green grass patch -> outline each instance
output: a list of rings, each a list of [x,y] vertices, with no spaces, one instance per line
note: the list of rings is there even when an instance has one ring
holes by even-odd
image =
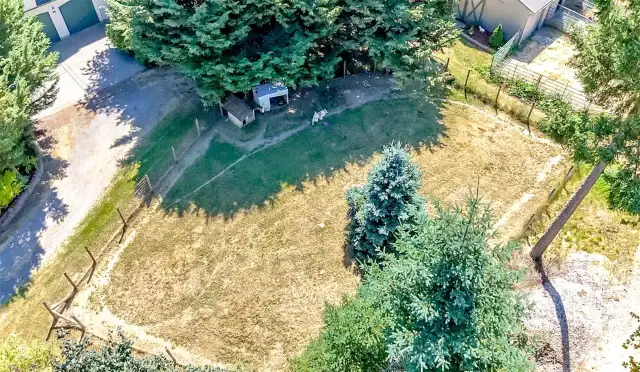
[[[638,228],[638,217],[624,212],[612,210],[609,206],[608,198],[609,186],[602,176],[600,178],[559,234],[545,254],[548,259],[560,263],[573,251],[584,251],[590,253],[602,254],[614,263],[613,268],[615,273],[624,275],[628,273],[631,268],[640,236]],[[556,216],[590,171],[592,167],[584,164],[579,166],[573,178],[568,181],[566,188],[570,193],[562,191],[556,200],[550,205],[549,212],[552,217]],[[537,236],[541,235],[550,223],[550,219],[546,219],[537,225]]]
[[[206,153],[192,166],[185,172],[177,183],[173,187],[166,196],[166,200],[174,200],[185,195],[190,192],[196,187],[206,182],[214,176],[219,173],[243,155],[243,152],[230,144],[214,139]]]
[[[237,210],[263,204],[282,189],[283,184],[301,186],[303,182],[321,175],[329,177],[334,170],[344,167],[346,163],[363,163],[386,144],[395,141],[414,146],[421,144],[435,145],[444,129],[440,123],[441,117],[439,106],[417,99],[395,99],[387,101],[378,101],[326,118],[328,126],[320,125],[312,126],[276,145],[254,154],[202,189],[179,203],[176,209],[183,210],[193,203],[210,214],[231,214]],[[207,156],[193,172],[197,175],[192,182],[186,176],[178,187],[187,193],[201,185],[206,168]],[[177,191],[171,191],[175,197],[181,197]],[[209,178],[216,174],[211,172]],[[167,197],[167,202],[173,201]]]

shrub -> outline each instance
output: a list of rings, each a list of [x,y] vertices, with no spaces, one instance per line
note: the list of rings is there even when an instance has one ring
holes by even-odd
[[[54,355],[53,348],[49,345],[36,342],[25,343],[13,336],[4,336],[2,341],[0,341],[0,371],[51,371],[51,361]]]
[[[545,99],[540,102],[539,107],[548,115],[540,124],[540,130],[547,135],[556,141],[563,144],[568,144],[580,128],[588,118],[585,113],[581,113],[576,111],[568,104],[558,99]]]
[[[26,180],[15,171],[6,170],[0,177],[0,210],[6,208],[14,198],[18,196],[22,190],[26,182]]]
[[[358,188],[349,190],[347,198],[350,210],[350,221],[348,233],[348,241],[358,257],[364,260],[377,259],[380,251],[386,251],[392,249],[391,244],[395,239],[394,234],[401,224],[409,222],[410,216],[408,211],[411,206],[419,206],[424,203],[417,193],[421,185],[421,173],[416,165],[412,162],[408,153],[399,143],[384,148],[381,161],[370,171],[368,178],[368,182],[359,192]]]
[[[488,39],[489,45],[494,48],[498,48],[502,47],[505,43],[504,38],[503,25],[499,24]]]
[[[612,208],[635,214],[640,214],[640,179],[634,175],[633,170],[625,168],[621,169],[615,169],[607,171],[604,175],[604,179],[609,185],[609,202]]]
[[[539,100],[542,96],[538,90],[535,84],[528,83],[524,81],[518,80],[513,80],[509,82],[508,93],[511,95],[530,103]]]
[[[386,320],[382,312],[363,299],[357,297],[353,298],[345,297],[339,307],[328,306],[324,315],[325,328],[320,336],[310,344],[304,354],[293,360],[292,367],[295,372],[325,372],[344,371],[353,372],[380,371],[385,366],[387,355],[385,338]]]
[[[221,368],[211,366],[197,367],[188,366],[184,368],[174,365],[173,362],[164,357],[156,356],[141,358],[136,358],[133,353],[132,343],[121,335],[117,338],[111,338],[107,344],[98,348],[91,348],[91,343],[87,338],[77,341],[65,340],[62,346],[62,360],[55,362],[53,366],[55,372],[88,371],[99,371],[122,372],[132,371],[141,372],[154,372],[158,371],[171,372],[224,372]]]

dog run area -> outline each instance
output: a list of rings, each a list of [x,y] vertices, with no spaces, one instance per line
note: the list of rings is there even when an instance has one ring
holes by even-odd
[[[348,187],[366,182],[366,176],[383,146],[396,140],[410,147],[413,158],[423,172],[423,195],[450,204],[463,203],[479,184],[480,195],[494,210],[497,230],[502,237],[517,237],[528,220],[569,168],[570,160],[558,145],[528,134],[524,128],[464,103],[429,99],[397,89],[386,75],[355,75],[318,88],[296,91],[290,105],[260,117],[251,129],[239,131],[223,120],[212,120],[212,141],[194,149],[198,154],[173,182],[161,205],[143,210],[121,245],[112,248],[101,261],[95,283],[76,305],[76,314],[88,324],[114,324],[104,314],[119,321],[125,333],[135,328],[214,362],[247,370],[284,371],[290,358],[303,350],[308,342],[320,332],[325,303],[338,303],[343,296],[354,292],[360,280],[344,247],[347,207],[345,196]],[[160,123],[153,131],[163,131],[202,115],[197,105],[183,104],[177,120]],[[21,323],[43,324],[46,313],[12,314],[17,323],[3,325],[4,331],[16,331]],[[309,123],[314,111],[327,107],[330,115],[314,126]]]

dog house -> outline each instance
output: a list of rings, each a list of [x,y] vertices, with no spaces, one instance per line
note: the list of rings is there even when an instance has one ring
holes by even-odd
[[[222,106],[227,113],[228,118],[237,126],[241,128],[255,120],[255,111],[246,103],[235,95],[230,95],[226,102]]]
[[[282,84],[274,83],[265,83],[257,86],[253,88],[253,94],[254,100],[261,109],[262,114],[263,113],[271,110],[272,103],[282,96],[285,99],[287,104],[289,103],[288,92],[288,88]]]

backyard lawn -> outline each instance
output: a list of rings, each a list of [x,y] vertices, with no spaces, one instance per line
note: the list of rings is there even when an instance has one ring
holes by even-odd
[[[143,210],[130,230],[132,240],[112,266],[106,264],[117,250],[113,244],[99,255],[102,266],[97,275],[105,280],[91,297],[87,315],[103,306],[128,323],[216,362],[237,366],[244,370],[285,370],[290,357],[300,352],[319,331],[325,303],[338,303],[343,295],[354,292],[360,280],[343,248],[346,222],[346,189],[365,182],[367,174],[383,146],[397,140],[409,146],[412,156],[423,172],[423,195],[450,203],[463,203],[479,182],[482,198],[492,204],[499,233],[506,237],[516,236],[568,167],[562,150],[548,141],[525,135],[521,127],[500,120],[473,107],[456,102],[432,101],[387,88],[388,94],[367,94],[367,89],[378,93],[381,86],[372,86],[365,77],[358,87],[341,85],[343,100],[333,103],[318,99],[314,107],[304,104],[313,92],[300,94],[289,110],[260,117],[259,130],[244,131],[231,141],[233,131],[225,121],[212,122],[213,139],[207,150],[184,172],[165,197],[160,208]],[[50,319],[39,302],[58,300],[69,289],[60,273],[78,276],[89,264],[80,246],[99,247],[118,224],[115,206],[128,201],[140,168],[151,173],[161,170],[169,146],[179,147],[190,134],[194,119],[213,120],[197,105],[183,104],[178,112],[166,118],[139,146],[122,174],[70,243],[62,257],[35,275],[32,287],[1,312],[0,332],[16,332],[28,338],[42,338]],[[277,128],[278,120],[306,113],[310,109],[327,107],[333,114],[311,127],[306,119],[284,121],[284,128]],[[256,136],[266,141],[255,142]]]
[[[489,116],[455,104],[436,105],[420,99],[397,99],[372,102],[327,118],[327,125],[309,127],[281,142],[245,158],[216,179],[210,181],[225,165],[246,154],[216,139],[206,154],[187,171],[165,199],[165,210],[143,212],[134,241],[123,253],[111,274],[111,281],[104,291],[104,303],[116,314],[131,323],[141,325],[150,332],[218,362],[235,365],[247,370],[284,370],[289,358],[299,352],[321,327],[321,315],[326,302],[337,303],[345,293],[353,293],[359,281],[344,250],[346,211],[345,192],[351,185],[365,183],[367,173],[384,144],[397,140],[410,145],[414,159],[425,173],[423,193],[449,203],[463,203],[480,179],[480,191],[486,201],[492,203],[497,218],[504,217],[500,232],[509,235],[517,234],[531,213],[544,198],[559,175],[566,170],[566,163],[550,161],[562,153],[558,147],[523,135],[520,128],[494,120]]]

